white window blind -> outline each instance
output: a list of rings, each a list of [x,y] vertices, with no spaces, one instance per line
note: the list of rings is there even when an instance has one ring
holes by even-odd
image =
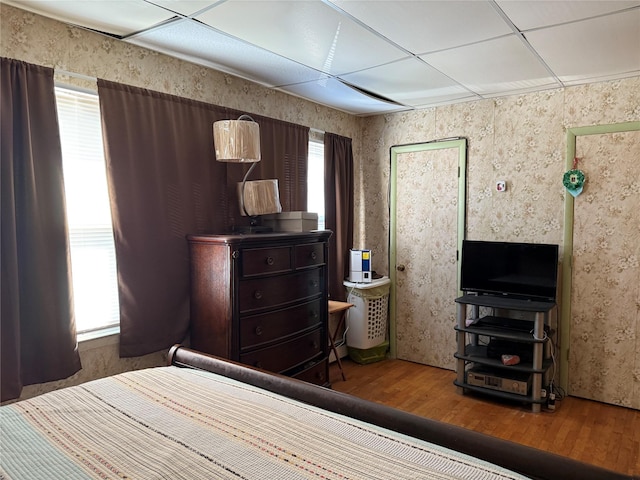
[[[308,160],[307,177],[307,211],[318,213],[318,229],[323,230],[325,226],[324,187],[324,143],[310,139],[309,144]]]
[[[63,158],[63,168],[71,257],[76,325],[79,334],[119,325],[119,309],[115,252],[108,192],[98,96],[94,94],[56,87],[56,98]]]

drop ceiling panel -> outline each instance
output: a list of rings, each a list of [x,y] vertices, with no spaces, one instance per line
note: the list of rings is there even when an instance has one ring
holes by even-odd
[[[610,78],[616,74],[623,75],[640,74],[640,9],[631,11],[558,26],[525,34],[532,45],[561,80],[566,83],[571,83],[601,78]]]
[[[441,103],[450,100],[474,97],[472,93],[433,68],[416,58],[412,58],[347,75],[341,76],[345,81],[394,101],[408,105],[423,105],[430,102]]]
[[[228,34],[260,46],[280,55],[332,75],[350,72],[400,59],[406,56],[405,52],[395,47],[388,42],[322,2],[316,1],[258,1],[230,0],[195,17],[200,21]]]
[[[116,2],[105,0],[88,0],[42,1],[22,0],[20,1],[3,1],[5,3],[62,21],[119,36],[124,36],[150,27],[173,17],[173,13],[142,0],[131,0]]]
[[[321,73],[251,45],[233,39],[195,21],[183,19],[178,20],[127,39],[129,42],[187,60],[206,65],[270,87],[308,81],[318,78]]]
[[[126,41],[234,75],[357,115],[364,115],[453,103],[468,99],[483,98],[640,75],[640,0],[520,0],[169,0],[0,0],[4,3],[68,23],[122,37]]]
[[[213,5],[218,2],[211,0],[149,0],[155,4],[163,7],[167,9],[185,16],[190,16],[200,11]]]
[[[585,19],[610,13],[640,5],[640,0],[626,1],[611,0],[603,1],[584,0],[562,1],[526,1],[498,0],[497,3],[515,25],[522,31],[547,26],[555,25]]]
[[[278,89],[285,92],[290,93],[303,98],[311,99],[318,103],[342,110],[357,115],[365,115],[375,113],[381,113],[408,110],[410,108],[403,106],[381,101],[375,98],[368,96],[353,89],[334,78],[329,77],[325,77],[316,81],[308,83],[293,85]]]
[[[488,1],[395,1],[335,0],[331,2],[359,20],[370,26],[397,44],[416,54],[431,52],[476,42],[512,33],[511,28]]]
[[[426,61],[442,72],[472,91],[482,95],[493,95],[510,92],[521,92],[537,88],[547,88],[560,85],[537,58],[515,34],[510,36],[432,54],[420,56]]]

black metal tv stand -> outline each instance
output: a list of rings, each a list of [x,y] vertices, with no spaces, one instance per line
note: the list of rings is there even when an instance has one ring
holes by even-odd
[[[454,355],[457,360],[456,369],[457,376],[454,382],[461,394],[471,391],[480,392],[501,398],[531,404],[532,412],[537,413],[541,411],[541,405],[546,401],[541,395],[543,376],[553,363],[546,353],[545,345],[549,340],[549,314],[557,305],[552,301],[537,301],[493,295],[474,295],[468,294],[456,299],[457,307],[457,350]],[[524,361],[516,365],[507,366],[498,358],[488,355],[487,347],[480,344],[477,339],[482,338],[510,342],[522,348],[531,349],[531,361]],[[480,319],[480,307],[515,311],[534,312],[534,320],[517,320],[494,316],[485,316]],[[468,378],[470,369],[487,374],[485,384],[478,380],[478,375],[472,373],[472,377]],[[472,307],[471,319],[478,321],[466,326],[468,304]],[[521,378],[527,379],[522,383]]]

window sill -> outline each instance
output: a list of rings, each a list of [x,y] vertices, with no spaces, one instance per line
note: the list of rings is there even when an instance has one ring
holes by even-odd
[[[102,347],[110,345],[115,345],[119,343],[120,326],[114,326],[89,332],[81,333],[77,335],[77,338],[79,351],[83,351]]]

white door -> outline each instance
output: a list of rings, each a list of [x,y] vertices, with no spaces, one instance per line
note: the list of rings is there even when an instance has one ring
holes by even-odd
[[[456,305],[454,301],[458,293],[458,252],[464,233],[464,214],[466,142],[458,141],[422,144],[422,148],[398,147],[392,158],[392,197],[390,263],[393,284],[392,288],[391,351],[397,358],[433,366],[454,370],[455,364],[453,355],[456,350]]]
[[[579,169],[585,173],[586,179],[583,192],[574,199],[573,236],[573,263],[571,271],[571,305],[569,347],[568,394],[640,410],[640,176],[640,131],[625,132],[582,135],[576,138],[576,155]]]

